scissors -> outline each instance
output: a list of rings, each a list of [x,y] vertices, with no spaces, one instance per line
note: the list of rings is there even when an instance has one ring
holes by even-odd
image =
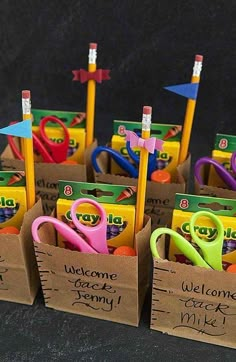
[[[97,158],[100,153],[104,152],[108,153],[113,160],[131,177],[134,178],[138,178],[138,171],[139,173],[138,166],[140,161],[140,157],[132,150],[130,146],[129,140],[126,144],[127,151],[130,157],[134,162],[134,164],[133,164],[124,157],[117,151],[116,151],[109,147],[105,146],[99,146],[95,148],[92,154],[91,159],[95,172],[101,173],[101,170],[97,162]],[[155,150],[153,154],[149,154],[148,163],[148,170],[147,175],[149,180],[150,180],[152,172],[156,171],[157,165],[156,167],[157,160],[156,162],[157,156],[157,150]]]
[[[34,149],[41,155],[44,162],[51,163],[60,163],[66,160],[67,156],[67,153],[69,145],[69,133],[66,127],[62,121],[56,117],[52,116],[48,116],[43,118],[40,122],[39,128],[40,138],[33,132],[33,141]],[[62,143],[57,143],[53,141],[48,138],[45,131],[45,127],[47,122],[53,122],[59,125],[63,129],[64,139]],[[10,146],[15,157],[21,160],[25,160],[15,143],[13,136],[7,135],[8,141]],[[17,122],[11,122],[12,125]]]
[[[93,200],[86,198],[82,198],[76,200],[71,207],[71,217],[74,224],[75,228],[85,236],[86,240],[74,230],[69,226],[65,223],[53,217],[49,216],[41,216],[35,219],[32,224],[32,233],[34,241],[41,242],[38,233],[38,229],[41,224],[46,223],[51,223],[60,234],[64,237],[66,241],[76,249],[82,252],[96,254],[100,253],[105,254],[109,254],[106,238],[107,224],[107,218],[106,213],[103,207],[97,202]],[[79,221],[76,215],[76,211],[79,205],[83,204],[88,203],[96,207],[99,212],[100,216],[100,223],[92,227],[84,225]]]
[[[231,167],[233,175],[222,165],[220,163],[209,157],[203,157],[198,160],[195,164],[194,168],[194,172],[196,179],[199,183],[199,184],[203,185],[204,183],[201,176],[200,171],[201,167],[205,164],[209,164],[213,166],[220,177],[231,190],[236,191],[236,180],[234,176],[236,176],[236,152],[233,152],[232,156],[231,157]]]
[[[191,236],[193,240],[201,250],[203,256],[201,256],[195,248],[185,238],[175,231],[166,227],[155,229],[151,235],[150,242],[150,246],[153,256],[160,259],[157,249],[156,243],[161,235],[166,234],[170,235],[178,248],[193,264],[199,266],[204,267],[209,269],[211,268],[217,270],[223,270],[222,265],[222,251],[224,236],[224,229],[223,225],[221,221],[217,216],[210,212],[206,211],[200,211],[193,214],[190,220],[189,227]],[[214,240],[210,241],[206,241],[198,237],[196,233],[194,228],[196,220],[201,217],[207,217],[214,222],[217,230],[217,236]]]

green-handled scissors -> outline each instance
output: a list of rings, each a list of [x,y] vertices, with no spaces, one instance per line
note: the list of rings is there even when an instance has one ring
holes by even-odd
[[[224,236],[224,228],[222,223],[220,219],[214,214],[210,212],[206,211],[201,211],[194,213],[191,217],[189,225],[190,233],[193,240],[198,245],[202,252],[202,257],[198,252],[185,238],[175,231],[171,229],[167,228],[159,228],[153,231],[151,235],[150,241],[150,245],[151,251],[154,257],[160,258],[158,253],[156,244],[160,236],[164,234],[167,234],[171,236],[174,242],[181,252],[195,265],[207,268],[211,268],[217,270],[223,270],[222,265],[222,251]],[[213,221],[216,227],[217,231],[217,235],[215,239],[211,241],[206,241],[198,237],[196,233],[194,228],[196,220],[201,217],[207,217]]]

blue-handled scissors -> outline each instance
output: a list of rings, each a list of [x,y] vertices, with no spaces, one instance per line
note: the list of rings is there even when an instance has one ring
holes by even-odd
[[[109,254],[106,238],[107,226],[107,218],[106,213],[103,207],[97,201],[86,198],[82,198],[76,200],[71,207],[71,215],[72,221],[76,229],[84,235],[82,236],[65,223],[53,217],[49,216],[41,216],[35,219],[32,224],[32,233],[34,241],[41,242],[38,232],[40,225],[44,223],[51,223],[55,228],[65,239],[65,244],[67,243],[75,249],[82,252],[95,254],[100,253],[105,254]],[[85,203],[88,203],[96,207],[99,213],[100,217],[99,224],[90,227],[82,224],[78,219],[76,213],[78,206]]]
[[[150,240],[150,246],[153,256],[157,258],[160,258],[159,254],[157,250],[157,241],[163,234],[167,234],[171,236],[174,242],[180,251],[195,265],[207,268],[211,268],[217,270],[223,270],[222,265],[222,252],[224,237],[224,228],[222,223],[220,219],[214,214],[210,212],[206,211],[200,211],[193,214],[190,220],[189,224],[190,234],[193,240],[201,250],[203,256],[201,256],[191,243],[188,241],[181,235],[177,232],[171,229],[167,228],[159,228],[153,231]],[[196,220],[201,217],[207,217],[216,225],[217,235],[215,239],[207,241],[202,239],[197,235],[194,227]]]
[[[99,146],[96,148],[94,150],[91,157],[91,161],[94,169],[96,172],[101,173],[102,172],[98,164],[97,159],[98,155],[103,152],[104,152],[108,153],[113,160],[131,177],[134,178],[138,178],[138,166],[140,161],[140,157],[132,150],[130,146],[130,142],[126,142],[126,145],[127,151],[130,157],[134,162],[134,164],[133,164],[119,153],[120,152],[116,151],[109,147],[105,146]],[[149,154],[148,163],[148,178],[150,181],[151,175],[157,168],[157,150],[155,150],[153,154]]]
[[[202,166],[205,164],[209,164],[213,166],[219,176],[231,190],[236,191],[236,181],[235,176],[236,178],[236,152],[234,152],[231,157],[231,165],[232,173],[229,172],[225,167],[215,160],[209,157],[203,157],[198,160],[195,164],[194,168],[194,172],[196,179],[199,183],[199,184],[203,185],[204,183],[202,179],[200,171]]]

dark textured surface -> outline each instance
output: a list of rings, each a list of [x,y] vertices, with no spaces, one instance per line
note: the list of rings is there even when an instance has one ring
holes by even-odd
[[[191,149],[194,161],[197,157],[210,153],[216,131],[235,134],[236,109],[235,104],[236,85],[235,80],[236,42],[235,15],[236,5],[234,0],[194,1],[143,0],[115,1],[35,0],[27,1],[1,0],[0,5],[1,32],[0,37],[1,50],[0,57],[0,126],[8,125],[9,121],[21,118],[21,89],[31,88],[33,108],[49,108],[81,111],[85,109],[86,86],[72,81],[71,69],[87,68],[88,42],[98,42],[98,67],[111,69],[112,80],[97,86],[96,109],[96,136],[101,144],[110,139],[112,132],[112,119],[138,120],[141,116],[143,104],[153,105],[153,120],[166,123],[183,122],[186,100],[162,89],[166,85],[190,82],[195,53],[204,54],[204,62],[193,130]],[[235,351],[228,349],[164,335],[149,329],[150,297],[146,301],[139,329],[46,309],[40,295],[32,307],[1,301],[0,338],[0,362],[21,361],[119,361],[123,360],[138,361],[144,360],[153,361],[235,361]],[[1,149],[5,144],[5,137],[0,137]]]

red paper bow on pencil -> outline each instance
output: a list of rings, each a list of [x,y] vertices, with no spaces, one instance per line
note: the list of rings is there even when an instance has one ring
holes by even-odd
[[[126,131],[128,130],[124,131],[126,135],[126,141],[129,141],[131,147],[140,147],[144,148],[150,153],[154,153],[155,150],[162,150],[163,142],[162,140],[156,139],[155,137],[147,138],[149,139],[144,139],[140,137],[138,137],[136,133],[132,131]]]
[[[110,70],[104,69],[97,69],[96,71],[92,72],[82,69],[78,70],[73,70],[72,72],[74,76],[73,81],[79,81],[82,83],[84,83],[88,81],[89,80],[94,80],[99,83],[100,83],[104,80],[108,80],[110,79],[110,75],[109,74]]]

